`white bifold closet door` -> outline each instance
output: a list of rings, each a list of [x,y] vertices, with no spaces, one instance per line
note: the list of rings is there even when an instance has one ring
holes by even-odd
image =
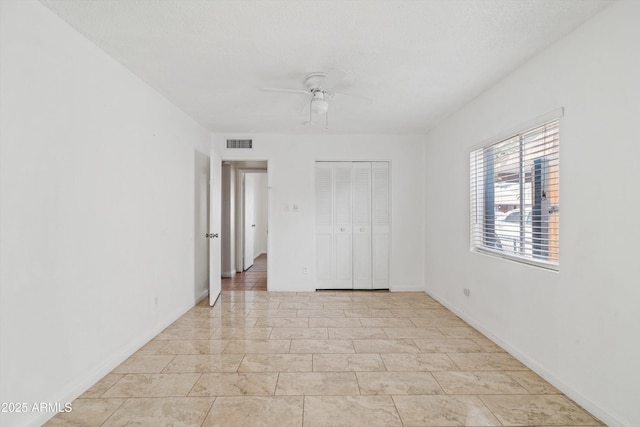
[[[389,289],[389,205],[388,162],[317,162],[315,175],[316,189],[316,289]]]

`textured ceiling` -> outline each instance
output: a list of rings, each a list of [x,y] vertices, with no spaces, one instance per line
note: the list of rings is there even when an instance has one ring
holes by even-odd
[[[304,95],[263,92],[262,87],[303,88],[306,73],[339,68],[348,74],[334,90],[370,98],[372,102],[347,97],[335,98],[330,106],[329,133],[425,133],[440,120],[461,107],[539,51],[563,36],[609,4],[609,0],[369,0],[361,1],[332,0],[316,1],[289,0],[40,0],[48,7],[194,118],[214,132],[250,134],[260,132],[297,133],[326,133],[324,126],[303,126],[308,117]]]

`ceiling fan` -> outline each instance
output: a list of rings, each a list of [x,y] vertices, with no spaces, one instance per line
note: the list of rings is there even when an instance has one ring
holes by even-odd
[[[309,121],[304,123],[314,125],[313,119],[314,115],[325,115],[325,128],[328,128],[328,118],[329,102],[333,100],[335,95],[342,96],[346,96],[363,99],[370,102],[369,99],[356,95],[333,92],[333,87],[339,82],[346,77],[346,73],[342,70],[333,68],[327,72],[315,72],[307,74],[304,81],[305,89],[266,88],[261,89],[264,91],[272,92],[301,94],[307,96],[305,107],[308,106],[309,112]]]

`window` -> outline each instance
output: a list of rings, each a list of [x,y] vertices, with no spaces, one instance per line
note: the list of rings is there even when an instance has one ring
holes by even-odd
[[[554,120],[527,130],[488,146],[470,152],[471,216],[471,249],[553,269],[559,266],[559,120]]]

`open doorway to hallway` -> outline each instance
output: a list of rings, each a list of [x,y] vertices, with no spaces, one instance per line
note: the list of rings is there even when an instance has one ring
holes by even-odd
[[[221,194],[222,220],[222,290],[267,291],[268,218],[268,161],[234,161],[224,160],[222,166],[222,190]]]
[[[222,281],[222,291],[267,291],[267,253],[258,256],[254,261],[254,263],[250,268],[243,272],[235,274],[233,277],[223,278]]]

